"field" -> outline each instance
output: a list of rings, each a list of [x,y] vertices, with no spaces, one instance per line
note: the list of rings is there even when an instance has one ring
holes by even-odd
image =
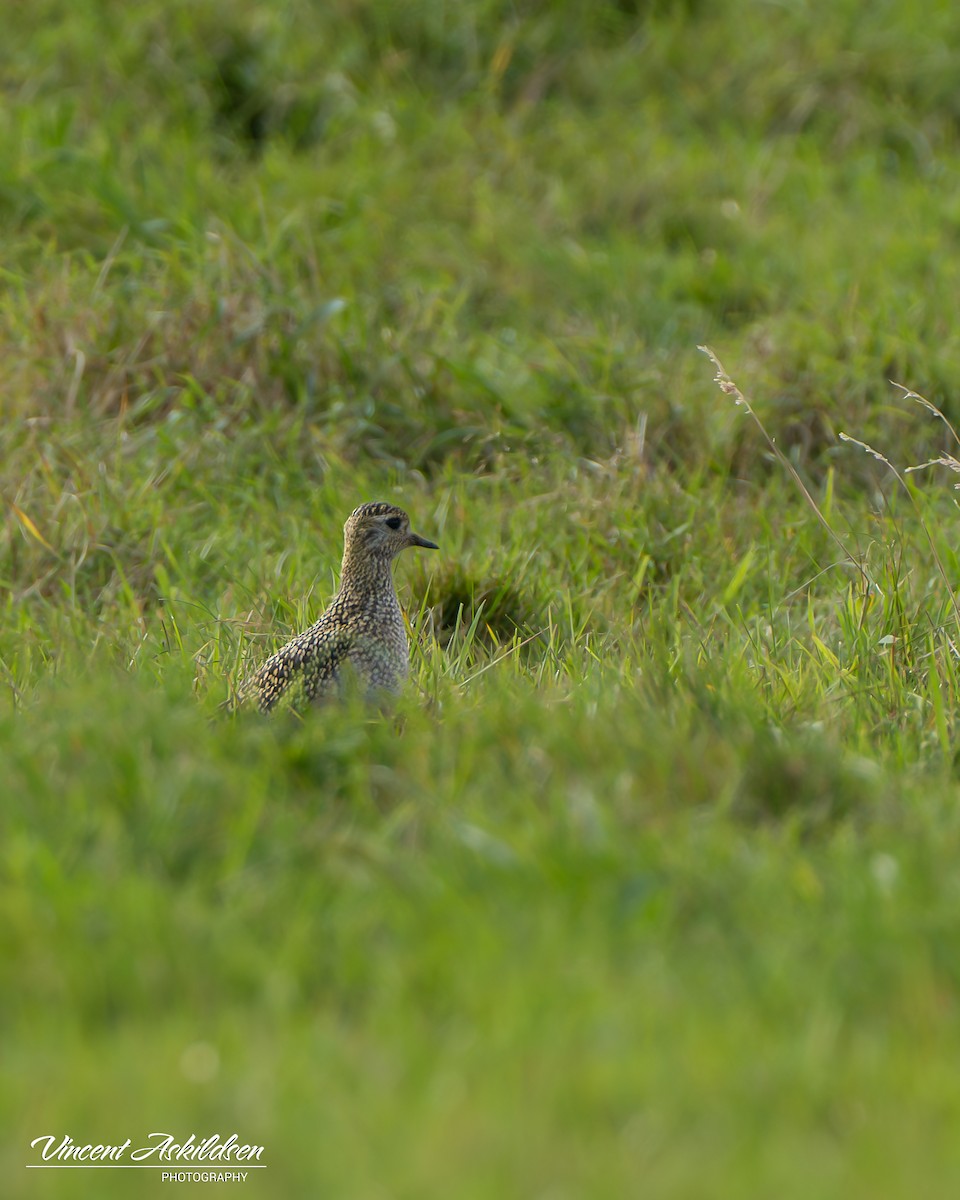
[[[10,7],[0,48],[0,797],[0,1194],[18,1199],[167,1195],[157,1171],[26,1170],[41,1135],[97,1144],[218,1133],[265,1147],[242,1195],[398,1200],[604,1197],[912,1200],[960,1194],[960,799],[955,734],[960,706],[960,579],[951,423],[960,422],[960,10],[934,3],[460,0],[35,1]],[[440,552],[403,555],[396,576],[412,632],[411,686],[387,714],[354,704],[267,719],[236,701],[244,679],[286,636],[313,620],[334,592],[346,515],[370,498],[399,502]]]

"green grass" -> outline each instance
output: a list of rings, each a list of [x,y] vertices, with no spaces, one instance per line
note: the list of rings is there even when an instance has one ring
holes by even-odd
[[[869,442],[900,470],[957,449],[944,425],[888,382],[905,383],[959,421],[957,14],[927,4],[597,3],[189,3],[35,2],[10,12],[0,53],[0,485],[0,1026],[0,1190],[11,1197],[153,1196],[163,1189],[151,1172],[26,1172],[30,1139],[53,1132],[91,1143],[216,1131],[264,1146],[268,1172],[244,1185],[262,1196],[410,1197],[949,1197],[960,1187],[960,926],[956,507],[949,470],[896,476],[838,433]],[[441,554],[403,557],[396,573],[413,632],[412,685],[389,715],[353,705],[268,720],[232,703],[246,673],[333,594],[345,515],[372,498],[397,500]],[[771,438],[714,383],[701,343],[712,345]]]

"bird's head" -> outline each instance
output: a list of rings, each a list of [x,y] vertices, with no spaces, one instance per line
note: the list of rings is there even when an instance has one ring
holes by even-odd
[[[401,509],[385,502],[374,502],[361,505],[348,518],[344,527],[345,553],[350,555],[359,554],[391,559],[407,547],[438,549],[437,544],[411,532],[408,514]]]

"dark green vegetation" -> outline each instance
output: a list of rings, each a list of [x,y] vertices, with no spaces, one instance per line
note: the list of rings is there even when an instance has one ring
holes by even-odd
[[[951,448],[945,427],[888,383],[898,379],[959,417],[960,9],[939,3],[466,2],[38,1],[6,7],[0,53],[0,488],[5,523],[0,551],[0,996],[3,1195],[28,1197],[161,1195],[151,1173],[25,1172],[29,1138],[55,1132],[93,1143],[218,1131],[265,1145],[269,1170],[246,1193],[274,1197],[834,1197],[846,1200],[956,1196],[960,1187],[960,802],[953,764],[958,707],[957,516],[948,473],[909,475],[910,491],[838,432],[866,439],[904,468]],[[416,637],[410,693],[388,720],[352,707],[270,722],[228,704],[246,670],[330,598],[346,513],[373,497],[398,501],[443,552],[397,569]],[[746,413],[715,387],[700,342],[714,347],[870,584],[834,541]]]

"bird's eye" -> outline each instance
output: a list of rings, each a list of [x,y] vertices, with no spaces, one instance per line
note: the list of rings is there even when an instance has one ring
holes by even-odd
[[[385,520],[386,525],[393,530],[398,530],[401,525],[401,518],[397,517],[390,517]]]

